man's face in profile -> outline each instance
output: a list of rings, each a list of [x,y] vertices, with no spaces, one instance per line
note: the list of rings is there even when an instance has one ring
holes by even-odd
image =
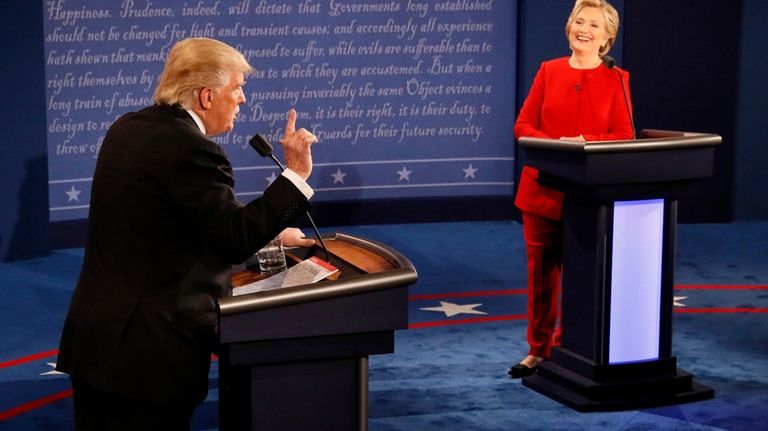
[[[244,74],[240,72],[233,72],[228,83],[222,86],[211,90],[210,97],[210,108],[206,116],[205,126],[207,136],[213,136],[233,130],[235,118],[239,112],[239,105],[246,102],[243,90],[245,83]]]

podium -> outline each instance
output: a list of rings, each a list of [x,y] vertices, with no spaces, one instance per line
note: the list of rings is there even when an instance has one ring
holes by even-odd
[[[526,156],[526,164],[539,169],[540,184],[565,192],[563,208],[562,329],[561,346],[554,348],[551,359],[540,364],[535,374],[523,379],[524,385],[579,411],[604,411],[633,409],[695,401],[714,397],[714,390],[694,382],[691,374],[677,367],[677,360],[672,354],[673,275],[678,198],[696,192],[698,180],[712,175],[715,146],[721,142],[721,136],[711,134],[650,130],[643,130],[639,139],[630,141],[578,142],[523,137],[518,141]]]
[[[394,331],[408,327],[407,287],[417,281],[417,272],[408,259],[385,245],[359,237],[338,233],[332,236],[323,237],[329,251],[331,263],[341,270],[339,279],[219,299],[219,333],[220,341],[219,368],[219,418],[221,430],[306,430],[310,429],[367,430],[368,372],[368,355],[394,353]],[[307,249],[286,249],[289,265],[314,255],[325,257],[321,248],[314,247]],[[260,277],[257,265],[233,274],[233,285],[237,286],[256,280]]]

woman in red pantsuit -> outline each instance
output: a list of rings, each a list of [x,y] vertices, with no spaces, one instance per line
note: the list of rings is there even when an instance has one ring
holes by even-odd
[[[572,52],[570,56],[543,62],[536,76],[515,124],[515,137],[536,137],[582,141],[624,140],[634,138],[630,113],[629,74],[623,70],[606,66],[603,59],[615,42],[619,24],[618,13],[606,0],[577,0],[566,24],[565,31]],[[524,166],[514,204],[522,211],[523,229],[528,259],[528,326],[527,337],[530,348],[528,355],[508,372],[514,379],[533,374],[539,362],[550,357],[552,348],[559,344],[560,331],[557,326],[562,252],[562,232],[560,219],[564,194],[538,184],[538,171],[530,166]]]

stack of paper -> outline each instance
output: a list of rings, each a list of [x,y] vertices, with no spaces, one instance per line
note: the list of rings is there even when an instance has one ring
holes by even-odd
[[[279,273],[258,281],[233,289],[233,296],[241,295],[299,285],[314,283],[324,279],[338,271],[339,269],[315,256],[313,256]]]

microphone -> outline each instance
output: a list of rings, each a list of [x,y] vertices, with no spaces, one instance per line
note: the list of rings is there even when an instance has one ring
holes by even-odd
[[[282,169],[280,170],[285,170],[285,168],[277,158],[273,154],[273,145],[269,142],[259,134],[254,135],[249,142],[249,143],[254,150],[262,157],[269,157]]]
[[[285,168],[279,160],[274,156],[272,144],[259,134],[255,134],[249,141],[250,146],[262,157],[270,157],[283,172]],[[330,263],[329,253],[324,241],[309,212],[306,212],[307,217],[316,235],[319,240],[324,252],[326,262]]]
[[[620,73],[618,69],[615,69],[615,60],[611,57],[607,55],[603,55],[602,60],[603,64],[608,68],[614,70],[618,75],[622,90],[624,98],[626,108],[629,118],[632,130],[632,139],[634,140],[636,136],[635,128],[631,109],[629,103],[625,86],[623,78]]]

